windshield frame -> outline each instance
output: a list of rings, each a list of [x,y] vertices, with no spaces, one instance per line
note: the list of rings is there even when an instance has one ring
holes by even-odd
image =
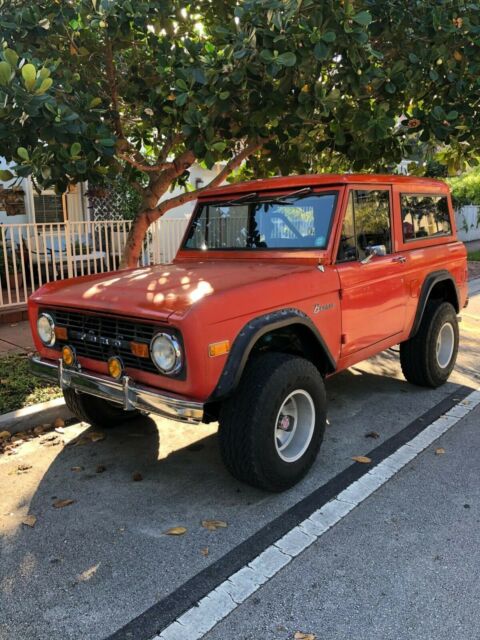
[[[313,246],[301,247],[208,247],[204,249],[196,247],[185,246],[190,237],[190,233],[204,206],[215,206],[223,203],[227,204],[235,199],[235,194],[225,196],[199,200],[193,212],[178,252],[185,254],[205,255],[238,252],[243,254],[248,253],[254,254],[263,253],[288,253],[292,252],[299,253],[325,252],[332,239],[332,230],[343,188],[331,185],[320,188],[314,188],[308,193],[301,197],[298,201],[314,196],[323,195],[333,195],[334,199],[324,247]],[[288,205],[288,196],[296,194],[283,188],[281,192],[268,193],[257,192],[251,202],[267,202],[285,198],[284,204]],[[240,205],[247,202],[239,203]]]

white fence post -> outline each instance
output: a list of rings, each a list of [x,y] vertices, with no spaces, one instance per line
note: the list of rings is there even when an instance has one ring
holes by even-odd
[[[73,278],[73,269],[71,237],[71,226],[69,221],[67,220],[64,225],[65,234],[66,254],[67,270],[68,278]]]

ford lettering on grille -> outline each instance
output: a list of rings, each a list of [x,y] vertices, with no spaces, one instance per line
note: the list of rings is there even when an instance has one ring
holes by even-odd
[[[111,338],[103,336],[99,336],[92,332],[82,332],[73,330],[69,330],[69,335],[73,338],[80,341],[95,344],[99,344],[105,346],[114,347],[120,349],[129,347],[129,342],[122,340],[122,336],[115,338]]]

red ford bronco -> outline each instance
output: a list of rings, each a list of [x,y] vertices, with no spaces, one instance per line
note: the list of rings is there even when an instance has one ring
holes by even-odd
[[[36,374],[60,382],[68,408],[81,420],[106,428],[145,411],[192,423],[219,421],[220,452],[227,467],[236,478],[266,490],[283,491],[305,475],[318,454],[326,421],[325,378],[394,345],[400,344],[400,364],[408,382],[434,388],[446,382],[455,364],[459,339],[457,315],[467,302],[466,250],[457,239],[448,186],[436,180],[374,175],[311,175],[261,180],[206,190],[201,196],[174,263],[93,275],[47,284],[30,297],[29,316],[39,356],[31,360]]]

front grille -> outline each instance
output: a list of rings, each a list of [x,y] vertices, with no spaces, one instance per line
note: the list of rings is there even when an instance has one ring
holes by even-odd
[[[54,319],[56,325],[66,327],[68,331],[68,344],[74,347],[78,356],[106,362],[113,356],[120,356],[126,368],[133,368],[148,372],[159,373],[150,358],[139,358],[130,351],[130,341],[149,344],[155,333],[161,328],[150,324],[142,323],[129,319],[97,315],[91,315],[70,310],[48,309],[47,311]]]

